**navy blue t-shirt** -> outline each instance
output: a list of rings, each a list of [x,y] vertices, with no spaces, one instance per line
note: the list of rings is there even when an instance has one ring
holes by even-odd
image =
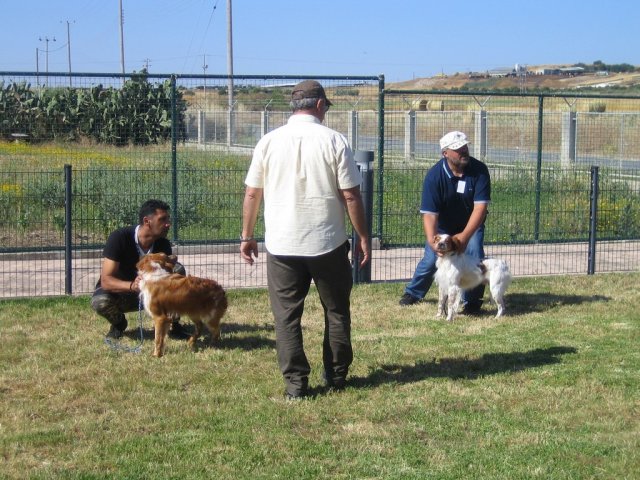
[[[475,203],[489,203],[491,191],[489,171],[484,163],[470,156],[469,162],[462,177],[456,177],[450,169],[444,157],[428,171],[424,179],[420,212],[438,214],[438,232],[453,235],[463,231],[471,215]]]
[[[103,257],[110,259],[119,263],[118,277],[122,280],[133,281],[137,275],[136,265],[140,257],[135,240],[135,232],[136,226],[127,226],[119,229],[111,233],[107,241],[103,251]],[[171,255],[172,251],[171,243],[165,238],[158,238],[154,243],[149,253],[157,253],[162,252]],[[96,286],[100,286],[100,281],[99,279]]]

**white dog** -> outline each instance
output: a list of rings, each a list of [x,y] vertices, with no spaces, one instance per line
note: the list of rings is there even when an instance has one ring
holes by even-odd
[[[472,289],[483,283],[489,285],[491,296],[498,308],[496,317],[502,316],[505,310],[504,295],[507,288],[511,282],[511,275],[507,264],[504,260],[496,259],[487,259],[480,261],[464,253],[457,253],[457,249],[452,236],[445,234],[435,236],[436,250],[443,254],[436,262],[437,270],[434,278],[439,287],[439,297],[437,317],[442,317],[447,312],[447,321],[453,321],[459,307],[462,291]]]

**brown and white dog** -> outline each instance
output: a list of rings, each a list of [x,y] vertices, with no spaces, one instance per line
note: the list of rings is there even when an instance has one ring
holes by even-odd
[[[511,281],[511,275],[507,264],[504,260],[496,259],[485,259],[480,261],[464,253],[458,253],[458,246],[450,235],[440,234],[435,236],[436,251],[443,254],[436,261],[437,270],[435,276],[435,280],[439,287],[439,296],[437,317],[443,317],[446,309],[446,321],[453,321],[459,307],[462,291],[472,289],[482,284],[488,284],[491,296],[498,308],[496,317],[503,316],[505,309],[504,294]]]
[[[136,265],[140,278],[140,295],[146,311],[153,319],[155,331],[155,345],[153,355],[160,358],[164,353],[166,338],[174,316],[181,315],[188,315],[195,325],[195,332],[188,340],[189,346],[194,349],[197,340],[202,332],[204,322],[210,333],[210,341],[220,340],[220,321],[227,309],[228,303],[224,289],[214,280],[207,279],[171,273],[178,257],[173,255],[169,256],[163,253],[152,253],[143,257]]]

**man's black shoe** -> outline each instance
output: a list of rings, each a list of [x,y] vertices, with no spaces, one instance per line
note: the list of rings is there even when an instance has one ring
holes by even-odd
[[[177,322],[173,322],[169,334],[169,336],[174,339],[186,339],[191,336],[191,332],[185,327],[181,323]]]
[[[409,306],[417,303],[420,302],[420,299],[413,296],[411,294],[405,293],[401,298],[399,302],[400,307],[401,306]]]
[[[475,315],[479,315],[481,311],[481,303],[468,303],[464,305],[461,313],[464,315],[468,315],[472,316]]]
[[[303,400],[309,398],[309,393],[307,392],[303,392],[295,394],[292,394],[285,390],[284,395],[284,399],[289,402],[294,402]]]
[[[128,328],[128,323],[124,314],[119,314],[117,320],[111,324],[110,329],[106,336],[112,339],[118,339],[122,337],[124,332]]]
[[[124,330],[119,329],[119,328],[114,325],[111,325],[110,329],[105,337],[113,339],[119,339],[123,336]]]
[[[336,392],[344,390],[346,387],[346,381],[344,380],[335,380],[337,381],[325,382],[325,384],[324,384],[328,391],[332,391]]]
[[[346,380],[343,378],[337,378],[331,379],[327,377],[326,370],[323,370],[322,375],[323,384],[326,389],[330,391],[340,391],[345,389],[346,385]]]

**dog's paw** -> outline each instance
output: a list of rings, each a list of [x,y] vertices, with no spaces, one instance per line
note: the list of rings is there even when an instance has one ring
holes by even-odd
[[[187,341],[187,343],[192,352],[196,352],[197,350],[197,337],[194,335],[193,334]]]

